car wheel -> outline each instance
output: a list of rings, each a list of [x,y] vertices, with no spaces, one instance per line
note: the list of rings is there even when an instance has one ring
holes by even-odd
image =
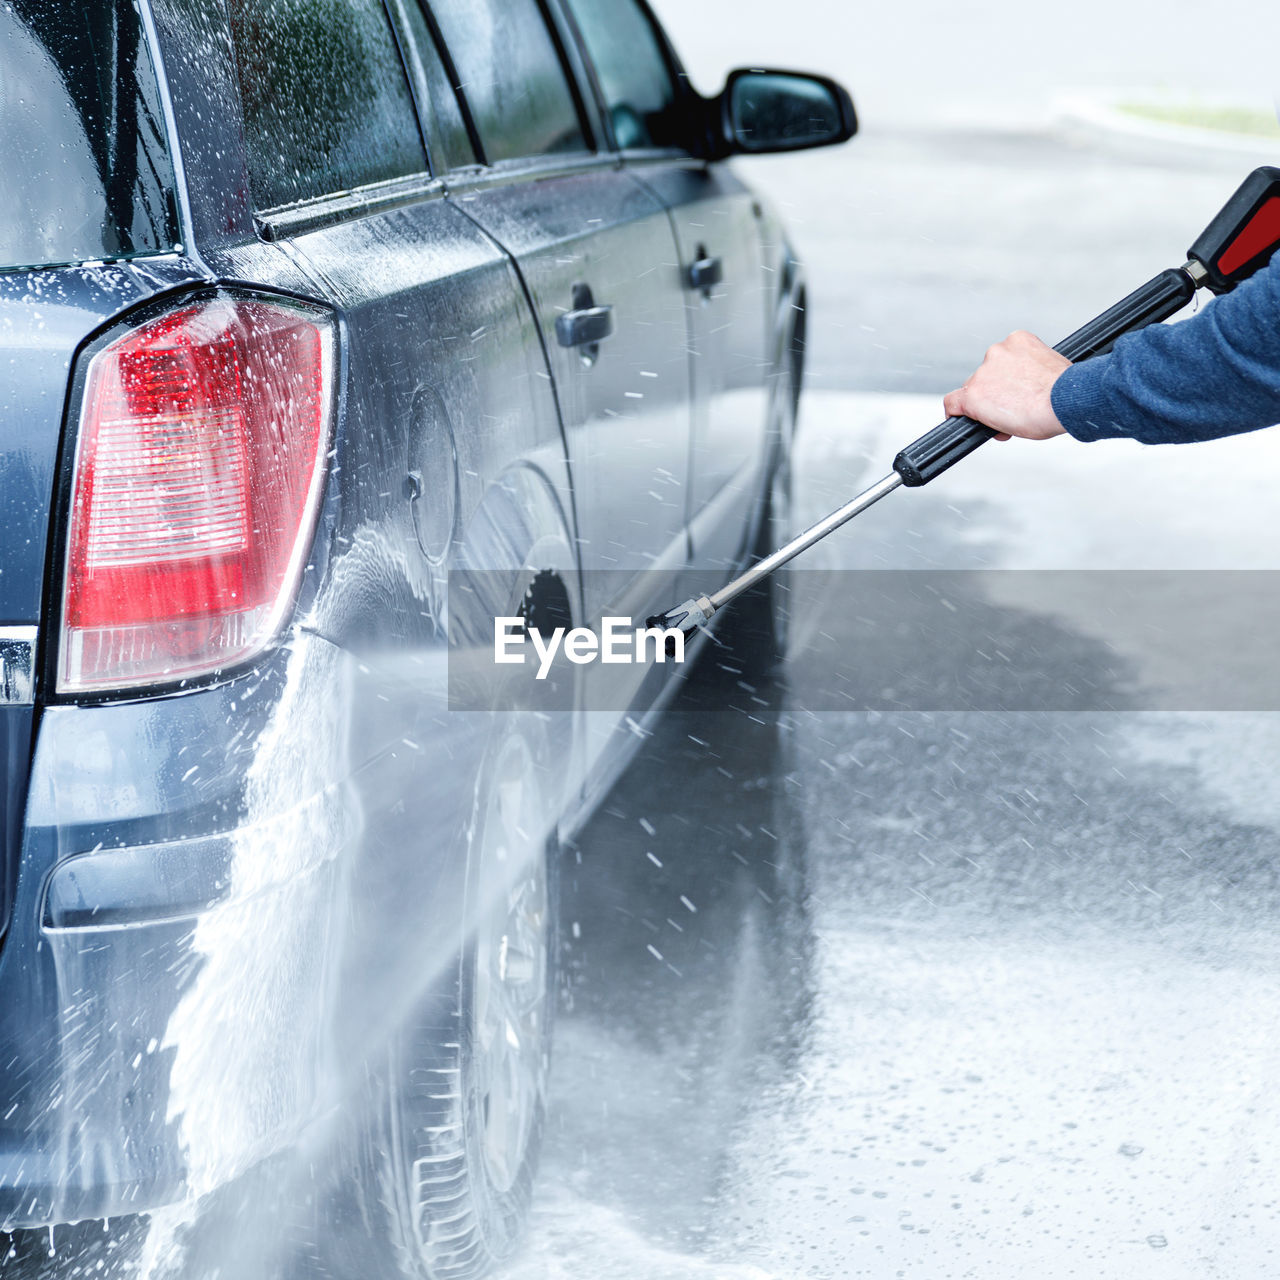
[[[383,1102],[387,1131],[381,1147],[381,1199],[390,1211],[394,1250],[404,1275],[432,1280],[463,1280],[481,1275],[515,1251],[527,1216],[544,1119],[554,993],[557,843],[554,838],[554,771],[546,733],[536,722],[514,728],[502,738],[482,776],[469,860],[464,935],[456,964],[393,1040]]]
[[[785,565],[751,588],[729,607],[721,637],[728,646],[734,663],[747,676],[764,676],[786,658],[791,609],[791,568]],[[756,547],[751,558],[753,564],[780,546],[790,537],[791,475],[789,458],[783,457],[776,462],[770,477]]]

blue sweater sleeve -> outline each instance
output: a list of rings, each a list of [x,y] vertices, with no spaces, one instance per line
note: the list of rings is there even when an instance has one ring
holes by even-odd
[[[1280,257],[1278,253],[1266,269],[1184,322],[1150,327],[1120,339],[1111,354],[1076,364],[1064,371],[1052,389],[1054,412],[1068,432],[1081,441],[1127,437],[1147,443],[1188,443],[1251,431],[1280,422]]]

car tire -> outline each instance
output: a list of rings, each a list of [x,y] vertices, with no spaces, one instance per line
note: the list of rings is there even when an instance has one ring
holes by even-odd
[[[393,1038],[379,1100],[373,1170],[397,1269],[412,1280],[472,1280],[510,1256],[520,1242],[528,1212],[544,1123],[556,965],[558,843],[547,807],[556,770],[545,730],[530,714],[501,738],[481,776],[468,867],[464,932],[457,958]]]
[[[760,678],[774,670],[786,657],[790,626],[791,598],[790,567],[785,566],[752,587],[728,607],[718,637],[727,650],[718,659],[738,669],[747,678]],[[791,477],[789,458],[784,456],[776,462],[771,473],[751,563],[756,563],[785,542],[790,535]]]
[[[714,661],[735,668],[748,679],[765,677],[787,657],[792,605],[791,566],[785,566],[756,584],[726,608],[716,634],[721,646]],[[775,401],[780,424],[761,501],[762,507],[749,560],[754,565],[792,537],[792,480],[791,447],[798,410],[800,366],[795,359],[786,361],[779,378]]]

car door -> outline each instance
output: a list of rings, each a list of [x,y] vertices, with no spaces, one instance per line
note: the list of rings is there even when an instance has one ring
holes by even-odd
[[[686,530],[690,387],[681,279],[670,222],[660,201],[592,146],[593,122],[565,61],[569,49],[536,0],[430,0],[429,8],[447,50],[485,163],[483,169],[450,177],[451,200],[511,254],[528,292],[548,356],[563,423],[573,484],[588,624],[607,614],[641,618],[665,605],[676,576],[688,564]]]
[[[769,364],[767,338],[770,309],[777,292],[764,268],[761,206],[728,166],[693,160],[684,149],[693,123],[692,94],[664,37],[642,0],[562,0],[585,45],[608,129],[629,170],[669,209],[678,251],[693,363],[694,405],[687,503],[695,575],[704,587],[707,575],[738,564],[745,552],[766,453]]]

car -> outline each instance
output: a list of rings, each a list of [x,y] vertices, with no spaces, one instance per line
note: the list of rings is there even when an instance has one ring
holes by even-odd
[[[544,1111],[555,988],[557,877],[566,842],[617,776],[682,672],[651,660],[604,700],[576,686],[554,710],[502,706],[500,681],[466,706],[455,677],[502,617],[566,628],[655,612],[692,589],[713,589],[777,538],[788,517],[790,447],[803,372],[807,284],[777,216],[729,167],[730,156],[840,143],[857,129],[848,93],[822,76],[742,69],[712,99],[697,95],[645,0],[109,0],[77,7],[16,0],[0,9],[6,126],[0,139],[0,448],[6,554],[0,567],[0,717],[5,819],[0,871],[0,1216],[12,1260],[45,1250],[57,1226],[195,1205],[290,1152],[319,1150],[364,1226],[406,1276],[470,1277],[511,1253],[527,1214]],[[749,607],[742,654],[765,661],[782,646],[786,609],[766,590]]]

